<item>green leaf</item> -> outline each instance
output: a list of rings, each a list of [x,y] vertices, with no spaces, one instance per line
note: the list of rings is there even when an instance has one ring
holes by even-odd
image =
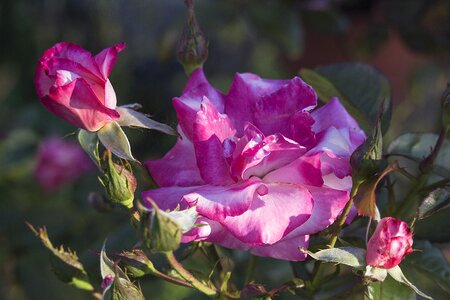
[[[137,161],[133,156],[131,152],[131,148],[127,137],[117,122],[110,122],[102,127],[97,133],[98,137],[104,146],[117,156],[123,159]]]
[[[427,157],[435,145],[438,138],[438,134],[428,133],[419,134],[415,133],[407,133],[398,137],[392,142],[388,148],[388,152],[391,154],[397,154],[409,156],[418,160],[419,161]],[[445,140],[439,153],[434,163],[435,167],[434,171],[445,177],[450,177],[450,141]]]
[[[349,104],[351,104],[370,122],[369,125],[375,124],[378,116],[379,109],[384,106],[382,122],[382,131],[386,132],[389,126],[391,115],[391,94],[389,82],[384,76],[373,67],[369,65],[361,63],[351,63],[347,62],[330,65],[317,68],[316,71],[331,82]],[[352,114],[352,110],[348,111],[353,115],[358,122],[364,122],[360,116]],[[371,128],[373,126],[369,126],[363,129]],[[327,101],[330,99],[323,99],[322,100]],[[348,104],[343,104],[347,108]]]
[[[422,292],[415,287],[405,276],[399,266],[396,266],[388,270],[388,274],[393,277],[392,278],[398,282],[402,283],[406,285],[412,289],[415,293],[427,299],[432,299],[432,298]]]
[[[322,261],[326,262],[342,264],[350,266],[356,268],[364,268],[366,264],[365,265],[365,260],[366,250],[361,248],[351,247],[343,247],[339,248],[334,248],[321,250],[315,253],[310,252],[305,249],[299,249],[304,252],[305,252],[313,258]]]
[[[438,188],[429,193],[418,208],[418,219],[422,219],[428,217],[441,210],[447,208],[450,203],[450,186],[445,188]]]
[[[326,103],[333,97],[338,97],[341,103],[345,108],[357,121],[361,127],[366,132],[368,132],[370,127],[371,127],[369,121],[366,116],[357,109],[355,105],[350,102],[335,86],[330,80],[316,71],[309,69],[302,69],[299,73],[303,80],[312,86],[318,95],[319,99]]]
[[[365,299],[376,300],[416,300],[416,294],[410,289],[406,286],[397,282],[391,276],[387,276],[383,282],[373,282],[368,285],[368,290]]]
[[[450,266],[447,261],[445,257],[439,249],[434,247],[430,242],[426,241],[417,241],[417,239],[414,243],[414,248],[419,251],[415,251],[406,257],[405,263],[423,273],[434,281],[444,290],[448,293],[450,293]]]
[[[78,139],[79,143],[86,153],[87,153],[97,166],[99,169],[100,167],[100,161],[98,149],[98,140],[97,135],[95,132],[91,132],[81,129],[80,128],[78,135]]]
[[[54,247],[48,236],[48,234],[45,228],[39,228],[37,231],[31,224],[27,224],[50,252],[50,260],[53,272],[63,282],[71,284],[77,288],[89,291],[95,290],[89,281],[87,274],[76,253],[69,249],[65,250],[63,246],[58,247]]]
[[[178,134],[173,128],[165,124],[155,121],[151,119],[146,115],[129,108],[125,107],[117,107],[117,110],[120,114],[120,118],[118,121],[119,126],[136,127],[156,130],[167,134],[177,136]]]

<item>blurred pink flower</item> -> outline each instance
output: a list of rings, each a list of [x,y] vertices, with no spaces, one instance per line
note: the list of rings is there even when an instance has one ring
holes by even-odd
[[[252,254],[288,260],[304,260],[305,256],[297,247],[308,247],[309,235],[320,232],[334,222],[348,201],[351,182],[349,158],[352,153],[365,139],[365,134],[336,98],[316,110],[317,98],[315,91],[298,77],[288,80],[268,80],[249,73],[236,75],[227,95],[223,95],[208,83],[202,69],[197,69],[190,78],[181,97],[172,99],[179,121],[178,130],[182,136],[171,150],[160,160],[147,161],[146,166],[160,188],[143,192],[143,199],[153,199],[161,209],[175,209],[179,204],[181,209],[195,206],[199,216],[196,223],[203,224],[184,234],[183,242],[204,240],[235,249],[249,249]]]
[[[91,131],[96,131],[109,122],[121,118],[116,109],[116,95],[108,77],[115,63],[118,53],[124,49],[125,43],[118,44],[110,48],[105,49],[95,56],[77,45],[72,43],[62,42],[45,51],[44,55],[39,60],[35,77],[35,87],[42,104],[51,112],[77,127]]]
[[[367,247],[366,263],[371,266],[389,269],[395,267],[402,261],[405,256],[413,251],[412,247],[413,241],[412,234],[406,223],[400,220],[391,217],[387,217],[380,220],[374,233],[368,242]]]
[[[52,191],[58,188],[62,185],[73,181],[80,177],[83,174],[93,169],[94,165],[90,159],[78,144],[58,138],[47,138],[40,145],[37,155],[37,160],[34,175],[40,186],[41,186],[47,191]]]

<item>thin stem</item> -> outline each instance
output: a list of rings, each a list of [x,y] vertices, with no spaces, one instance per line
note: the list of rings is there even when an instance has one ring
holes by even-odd
[[[248,264],[247,271],[245,279],[244,284],[251,282],[254,277],[256,266],[257,261],[257,257],[253,255],[250,255],[249,261]]]
[[[442,146],[445,141],[447,133],[447,128],[443,127],[440,132],[438,139],[436,142],[435,146],[429,155],[420,163],[419,168],[422,173],[426,174],[430,172],[434,162],[437,157]]]
[[[349,200],[344,208],[342,213],[339,219],[338,218],[337,226],[333,235],[330,240],[330,241],[327,246],[328,248],[332,248],[334,247],[336,243],[342,227],[344,224],[350,211],[353,204],[353,201],[355,194],[356,196],[357,188],[354,188],[351,195]]]
[[[440,150],[445,140],[447,132],[447,128],[442,128],[439,136],[436,142],[435,146],[431,152],[419,165],[420,174],[408,193],[404,200],[400,205],[396,211],[395,215],[398,217],[408,217],[409,212],[419,203],[416,203],[420,195],[420,193],[425,186],[427,182],[428,176],[432,169],[434,162],[437,157]]]
[[[191,288],[193,287],[192,284],[191,284],[187,282],[170,276],[166,274],[156,270],[153,270],[152,275],[154,275],[169,282],[182,286],[188,287]]]
[[[365,241],[367,246],[368,241],[368,237],[369,233],[372,220],[372,217],[370,217],[368,223],[366,230],[365,237]]]
[[[186,270],[182,264],[178,262],[178,261],[174,255],[173,252],[164,252],[165,256],[168,262],[171,266],[173,268],[189,283],[195,288],[205,294],[211,297],[215,297],[219,295],[218,294],[216,290],[206,285],[201,282],[193,275],[187,270]]]

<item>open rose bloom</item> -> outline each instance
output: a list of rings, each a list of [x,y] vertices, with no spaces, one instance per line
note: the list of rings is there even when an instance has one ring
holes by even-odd
[[[106,49],[94,56],[89,52],[75,44],[64,42],[55,45],[44,53],[38,63],[35,78],[35,87],[42,104],[51,112],[77,127],[90,131],[96,131],[109,122],[119,119],[120,115],[116,109],[116,95],[108,77],[115,63],[118,54],[126,45],[122,43]]]
[[[405,256],[413,251],[412,247],[413,239],[411,231],[406,223],[400,220],[391,217],[387,217],[380,220],[375,231],[367,244],[367,250],[366,261],[368,265],[381,268],[389,269],[395,267],[402,261]]]
[[[143,199],[147,206],[152,207],[147,200],[152,199],[162,210],[195,207],[198,213],[197,226],[184,234],[182,242],[207,241],[230,248],[247,250],[256,255],[294,261],[305,260],[305,254],[298,250],[298,246],[307,247],[310,235],[320,232],[334,222],[348,201],[351,182],[349,158],[352,153],[365,139],[365,135],[353,118],[348,114],[337,98],[332,99],[322,107],[317,108],[317,96],[313,89],[298,77],[288,80],[265,80],[253,74],[236,74],[228,94],[224,95],[212,87],[205,78],[202,69],[197,69],[190,78],[180,98],[174,98],[173,103],[177,113],[181,137],[173,148],[160,160],[147,161],[146,166],[160,188],[143,192]]]

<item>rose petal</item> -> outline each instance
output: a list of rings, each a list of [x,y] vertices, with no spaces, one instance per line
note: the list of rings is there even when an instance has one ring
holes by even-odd
[[[235,183],[231,177],[228,163],[224,155],[224,148],[223,143],[226,139],[235,136],[235,131],[228,117],[219,113],[206,96],[202,102],[201,109],[197,114],[194,126],[194,132],[193,139],[198,168],[202,177],[207,183],[215,185],[225,185]]]
[[[348,157],[351,155],[354,150],[351,142],[348,130],[346,128],[338,129],[334,127],[330,127],[316,135],[316,139],[318,143],[313,148],[308,151],[307,155],[312,155],[320,152],[324,152],[329,153],[333,156]]]
[[[295,77],[276,91],[270,94],[263,95],[263,96],[255,99],[253,115],[254,123],[265,135],[280,133],[287,134],[290,129],[291,116],[296,112],[303,110],[309,110],[317,105],[317,96],[312,87],[305,83],[299,77]]]
[[[116,61],[118,53],[122,51],[125,47],[126,46],[124,42],[123,42],[110,47],[103,50],[94,57],[94,59],[100,71],[103,76],[103,78],[107,79]]]
[[[91,131],[96,131],[102,127],[105,124],[120,118],[119,112],[105,107],[96,96],[86,81],[80,78],[78,78],[70,83],[63,86],[51,88],[49,95],[42,98],[41,100],[44,106],[52,112],[75,126]]]
[[[195,156],[194,146],[191,141],[187,139],[181,129],[179,130],[181,137],[174,146],[162,159],[146,161],[144,164],[147,169],[157,184],[162,187],[171,186],[186,186],[201,185],[205,184],[204,180],[200,177],[200,172],[197,166],[197,162]]]
[[[307,248],[309,243],[309,235],[304,235],[289,239],[283,239],[277,243],[272,245],[266,246],[256,246],[251,248],[250,252],[255,255],[291,261],[302,261],[306,259],[306,254],[299,250],[299,247]]]
[[[221,221],[222,225],[238,239],[244,243],[252,245],[273,244],[277,242],[290,232],[307,221],[309,218],[313,209],[313,201],[311,195],[306,188],[297,185],[287,184],[271,184],[266,186],[268,187],[268,193],[262,196],[256,196],[247,211],[242,214],[235,217],[228,217]]]
[[[290,117],[287,126],[288,131],[286,132],[286,136],[291,139],[297,142],[301,145],[309,149],[313,147],[316,143],[316,139],[314,131],[313,132],[312,127],[315,121],[308,112],[298,111]]]
[[[336,97],[333,97],[323,106],[313,111],[310,115],[314,118],[315,122],[313,126],[313,130],[317,133],[324,131],[331,127],[339,129],[344,129],[348,129],[350,152],[353,152],[359,145],[363,143],[366,138],[364,131],[360,128],[358,124],[350,114],[349,114]]]
[[[206,241],[218,244],[231,249],[247,250],[250,246],[243,243],[237,239],[229,232],[219,223],[201,216],[197,221],[198,227],[194,228],[189,232],[183,235],[182,240],[183,243],[194,241]]]
[[[242,183],[225,186],[205,186],[198,189],[189,194],[187,194],[182,198],[191,206],[196,205],[196,209],[198,213],[210,219],[220,221],[224,219],[228,216],[238,216],[245,212],[250,206],[254,198],[255,192],[264,193],[264,184],[257,178],[253,178]]]
[[[349,199],[349,192],[322,187],[317,187],[307,186],[308,190],[311,194],[314,201],[314,207],[310,218],[303,224],[291,232],[286,238],[292,238],[297,236],[310,235],[321,231],[333,223],[342,210]]]
[[[257,129],[250,125],[246,125],[247,138],[250,140],[239,156],[232,162],[231,169],[232,175],[245,179],[255,176],[262,177],[269,172],[285,166],[306,152],[306,149],[295,142],[279,134],[272,135],[265,138],[261,133],[256,133]],[[249,134],[248,132],[254,132]]]
[[[224,110],[224,97],[220,92],[213,88],[207,80],[201,68],[197,68],[191,75],[181,96],[173,99],[173,104],[176,111],[179,124],[189,139],[192,139],[193,133],[193,125],[196,118],[196,115],[200,108],[203,97],[207,97],[218,112],[222,113]]]
[[[321,168],[321,154],[317,154],[312,156],[302,156],[297,159],[289,164],[283,167],[277,169],[267,174],[264,178],[264,182],[281,182],[305,185],[322,186],[323,182]]]
[[[183,196],[190,193],[195,190],[200,188],[203,186],[192,186],[188,187],[164,187],[150,190],[142,192],[143,205],[150,209],[153,208],[149,201],[150,199],[156,203],[160,209],[165,210],[173,210],[180,206],[180,209],[183,210],[189,208],[189,206],[187,202],[183,200]]]
[[[249,73],[240,74],[236,73],[229,91],[226,96],[225,107],[225,112],[231,119],[235,128],[237,129],[239,135],[243,134],[245,123],[249,122],[254,124],[253,112],[255,103],[257,99],[265,95],[269,95],[280,89],[281,87],[289,82],[288,80],[272,80],[262,79],[257,75]]]

